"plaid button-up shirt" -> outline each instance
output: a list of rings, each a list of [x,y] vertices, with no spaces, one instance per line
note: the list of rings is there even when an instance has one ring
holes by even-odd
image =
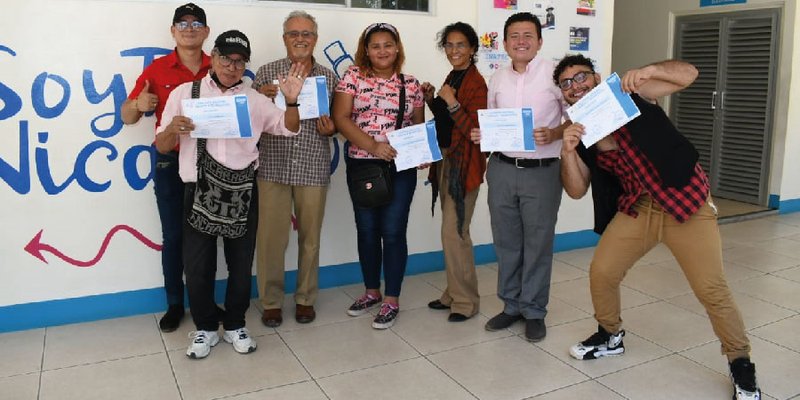
[[[292,137],[279,137],[275,135],[262,135],[259,145],[259,167],[257,173],[258,179],[294,186],[325,186],[329,184],[330,180],[331,146],[329,137],[323,136],[318,133],[316,126],[317,119],[310,119],[300,121],[300,134]],[[252,87],[257,90],[262,86],[287,75],[291,66],[291,62],[287,57],[261,66],[258,70]],[[333,71],[315,62],[308,76],[326,76],[328,93],[332,98],[338,79]]]
[[[658,172],[650,161],[632,141],[629,131],[624,126],[612,134],[619,146],[618,150],[599,153],[597,161],[599,166],[617,176],[624,192],[618,199],[618,210],[635,218],[638,214],[634,208],[637,199],[644,194],[649,193],[657,204],[680,223],[687,221],[707,200],[710,190],[710,185],[707,177],[699,163],[695,165],[694,172],[687,185],[681,188],[669,187],[663,185]]]

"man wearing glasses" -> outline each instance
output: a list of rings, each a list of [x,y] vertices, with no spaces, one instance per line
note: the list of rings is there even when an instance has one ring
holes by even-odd
[[[170,31],[175,41],[175,49],[169,54],[155,60],[142,72],[128,98],[121,107],[121,116],[124,124],[135,124],[145,112],[155,112],[157,129],[161,124],[161,119],[165,104],[170,92],[180,84],[200,79],[205,76],[210,68],[210,58],[202,50],[203,43],[209,34],[204,10],[192,2],[178,7],[175,11]],[[184,185],[178,174],[178,146],[164,153],[157,152],[153,178],[155,195],[162,228],[162,267],[168,308],[166,313],[159,321],[160,329],[165,332],[171,332],[177,329],[184,315],[184,299],[183,262],[181,253],[182,233],[183,198]]]
[[[642,114],[588,148],[580,142],[585,129],[580,123],[573,124],[564,131],[561,176],[566,193],[575,200],[584,197],[591,183],[595,210],[595,232],[602,234],[590,265],[590,287],[598,331],[570,348],[570,355],[580,361],[624,354],[620,296],[620,284],[629,268],[658,243],[663,242],[673,253],[697,298],[705,308],[713,329],[721,343],[721,351],[728,359],[736,400],[761,398],[755,375],[755,366],[749,359],[750,346],[741,316],[724,277],[720,236],[708,178],[698,162],[698,153],[691,143],[679,133],[663,111],[654,101],[684,89],[697,79],[698,71],[693,65],[680,61],[668,60],[626,72],[621,81],[622,90],[629,93]],[[579,54],[563,58],[554,71],[553,78],[568,104],[574,104],[601,82],[591,61]]]
[[[165,123],[157,130],[156,145],[158,152],[168,152],[180,142],[179,170],[181,178],[185,184],[184,207],[187,211],[183,226],[183,254],[190,309],[196,328],[186,353],[188,357],[198,359],[206,357],[220,339],[218,334],[219,318],[214,300],[215,275],[217,268],[217,239],[222,236],[228,275],[225,299],[225,314],[222,320],[225,341],[232,344],[236,352],[246,354],[256,350],[256,345],[245,326],[245,314],[250,302],[252,265],[254,256],[258,218],[258,192],[254,189],[236,193],[226,192],[224,176],[247,174],[258,166],[259,152],[257,146],[262,133],[287,136],[297,135],[300,128],[299,110],[295,104],[308,72],[302,65],[295,64],[279,82],[280,90],[290,105],[284,113],[267,98],[248,86],[242,81],[251,53],[250,43],[246,35],[235,29],[217,36],[212,53],[211,70],[197,85],[199,98],[217,98],[225,96],[246,96],[253,137],[211,138],[201,141],[189,135],[196,128],[191,119],[185,116],[182,101],[193,97],[194,82],[182,84],[169,95],[163,116]],[[211,204],[207,210],[247,210],[242,235],[225,235],[207,231],[192,222],[190,210],[195,210],[203,204]],[[195,196],[212,178],[200,180],[203,186],[198,185],[198,168],[208,177],[211,170],[224,170],[233,170],[218,174],[213,178],[222,183],[216,187],[214,194]],[[255,173],[243,177],[255,187]],[[208,156],[221,166],[208,166]],[[198,151],[207,155],[198,161]]]
[[[504,310],[486,322],[485,329],[491,331],[505,329],[521,319],[525,321],[525,338],[532,342],[541,341],[546,335],[545,319],[549,297],[556,220],[562,196],[558,162],[564,125],[560,91],[550,83],[554,65],[550,60],[537,54],[543,44],[541,24],[537,17],[528,12],[512,14],[505,22],[503,45],[513,64],[497,71],[491,78],[488,89],[488,108],[533,108],[535,129],[532,133],[536,146],[536,152],[493,152],[487,166],[488,201],[494,245],[498,261],[498,296],[504,303]],[[471,135],[473,142],[480,143],[480,130],[474,129]]]
[[[295,318],[298,323],[309,323],[315,319],[314,303],[317,297],[320,239],[328,185],[330,181],[330,136],[336,132],[333,121],[327,114],[319,118],[302,120],[300,134],[292,137],[263,135],[261,139],[257,185],[259,192],[259,225],[257,243],[257,278],[260,304],[263,308],[262,321],[267,327],[276,327],[282,324],[282,308],[284,297],[285,254],[292,225],[291,217],[294,210],[298,235],[298,253],[297,280],[295,294]],[[309,76],[326,76],[328,93],[332,94],[338,79],[333,71],[317,63],[312,55],[317,41],[317,26],[314,17],[303,11],[293,11],[285,18],[283,40],[288,56],[259,67],[252,87],[273,100],[278,92],[277,81],[288,74],[291,67],[299,65],[310,71]]]

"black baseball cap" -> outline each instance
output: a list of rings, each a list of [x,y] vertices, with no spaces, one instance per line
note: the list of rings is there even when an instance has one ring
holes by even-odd
[[[173,23],[176,23],[180,21],[183,16],[189,15],[194,16],[197,20],[205,25],[207,25],[206,15],[203,9],[197,5],[193,3],[188,3],[176,8],[173,19]]]
[[[214,46],[222,55],[238,54],[243,56],[247,60],[249,61],[251,53],[251,49],[249,40],[245,34],[237,30],[230,30],[221,34],[216,38]]]

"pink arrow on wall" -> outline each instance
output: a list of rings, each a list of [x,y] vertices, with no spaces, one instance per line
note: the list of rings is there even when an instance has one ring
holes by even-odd
[[[102,257],[115,233],[122,230],[126,231],[147,246],[157,251],[161,250],[162,246],[152,241],[135,229],[127,225],[117,225],[110,230],[105,237],[97,254],[94,258],[88,261],[82,261],[70,257],[51,245],[41,242],[41,238],[43,229],[38,232],[24,248],[25,251],[47,264],[48,262],[45,258],[42,252],[48,252],[70,264],[80,267],[90,267],[96,264]]]

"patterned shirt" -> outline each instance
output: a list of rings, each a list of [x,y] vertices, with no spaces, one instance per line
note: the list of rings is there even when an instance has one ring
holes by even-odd
[[[351,118],[360,129],[374,138],[377,142],[387,142],[386,133],[395,130],[397,117],[399,109],[400,80],[397,74],[388,79],[362,75],[358,67],[354,65],[348,68],[335,90],[353,96],[353,108]],[[412,120],[414,109],[424,107],[424,101],[420,82],[413,76],[404,73],[406,100],[403,127],[413,125]],[[348,156],[352,158],[376,158],[375,156],[351,143],[348,150]]]
[[[317,118],[300,121],[300,135],[293,136],[262,135],[259,145],[259,158],[260,166],[257,172],[258,178],[264,180],[292,186],[327,186],[330,181],[331,146],[329,137],[320,135],[316,129]],[[257,90],[264,84],[269,84],[283,76],[287,76],[292,63],[287,57],[261,66],[258,71],[252,87]],[[314,62],[308,77],[325,76],[329,95],[333,95],[338,79],[333,71]]]
[[[612,134],[619,146],[618,150],[599,153],[597,161],[599,167],[604,169],[617,176],[622,187],[623,192],[618,201],[618,210],[635,218],[639,215],[634,208],[637,199],[644,194],[649,193],[655,202],[678,221],[682,223],[689,219],[707,200],[710,190],[710,185],[707,177],[699,163],[695,164],[694,172],[687,185],[681,188],[668,187],[664,186],[658,172],[637,146],[632,141],[629,131],[624,126]]]

